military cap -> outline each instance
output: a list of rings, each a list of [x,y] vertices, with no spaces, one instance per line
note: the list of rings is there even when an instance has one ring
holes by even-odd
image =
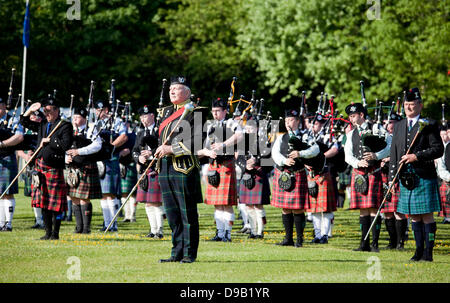
[[[285,110],[285,118],[292,117],[297,117],[298,119],[299,115],[299,111],[295,109],[287,109],[289,110]]]
[[[109,103],[108,102],[104,102],[104,101],[99,100],[97,101],[96,101],[94,105],[95,109],[102,109],[106,108],[110,109],[111,108]]]
[[[170,79],[170,85],[176,84],[180,84],[184,85],[188,87],[190,87],[190,83],[186,77],[184,76],[172,76]]]
[[[316,121],[320,123],[325,123],[327,119],[322,115],[321,114],[317,114]]]
[[[79,115],[85,118],[87,117],[88,113],[86,109],[87,108],[80,107],[76,107],[74,110],[74,115]]]
[[[389,121],[398,121],[402,120],[402,117],[399,115],[395,113],[391,113],[389,117]]]
[[[212,102],[212,108],[217,107],[219,107],[225,110],[226,108],[227,110],[227,106],[228,106],[226,101],[220,98],[216,98],[218,99],[213,99]]]
[[[151,107],[147,105],[144,105],[144,106],[138,109],[138,113],[139,115],[143,115],[153,113],[155,113],[154,109]]]
[[[345,108],[345,112],[348,114],[346,115],[350,115],[354,113],[364,113],[365,116],[367,113],[367,112],[364,106],[360,103],[352,103]]]
[[[60,106],[56,99],[50,96],[46,98],[41,102],[41,106],[43,107],[48,106],[50,106],[48,105],[58,107]]]
[[[406,101],[409,101],[422,100],[419,89],[417,88],[410,88],[406,93]]]

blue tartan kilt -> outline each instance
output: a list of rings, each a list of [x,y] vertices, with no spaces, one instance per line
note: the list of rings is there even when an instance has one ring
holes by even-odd
[[[397,212],[404,214],[414,215],[415,214],[424,214],[436,212],[440,212],[440,197],[437,179],[429,179],[417,178],[419,183],[416,188],[411,191],[407,189],[400,183],[400,195],[397,207]]]
[[[14,154],[0,158],[0,194],[4,194],[3,193],[18,173],[17,159]],[[18,193],[18,181],[16,181],[10,188],[6,194],[10,195]]]
[[[109,160],[104,161],[106,171],[104,179],[100,179],[102,194],[112,194],[117,196],[121,196],[121,184],[120,169],[118,159],[118,157],[113,157]]]
[[[243,180],[240,181],[239,186],[239,203],[250,205],[265,205],[270,204],[270,196],[271,194],[269,180],[267,175],[262,172],[258,172],[255,176],[255,186],[251,190],[246,187]]]

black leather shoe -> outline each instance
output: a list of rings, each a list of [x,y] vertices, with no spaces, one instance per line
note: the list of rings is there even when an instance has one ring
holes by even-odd
[[[283,239],[283,241],[278,243],[276,243],[276,245],[285,246],[294,246],[294,244],[293,240],[291,240]]]
[[[212,238],[208,240],[211,241],[217,241],[218,242],[219,241],[223,241],[223,238],[222,238],[217,235],[216,235]]]
[[[320,243],[320,238],[315,237],[311,242],[312,244],[316,244]]]
[[[149,238],[154,238],[155,236],[155,234],[151,233],[150,233],[145,236]]]
[[[191,263],[195,262],[195,259],[193,259],[189,257],[185,257],[179,261],[181,262],[179,263]]]
[[[422,259],[423,255],[423,251],[421,252],[416,250],[416,251],[414,255],[410,260],[413,261],[420,261]]]
[[[257,235],[256,234],[255,239],[262,239],[265,237],[262,235]]]
[[[177,262],[181,261],[182,260],[171,256],[170,258],[166,259],[160,259],[159,262],[160,263]]]
[[[257,236],[251,233],[248,237],[248,239],[255,239],[256,237]]]

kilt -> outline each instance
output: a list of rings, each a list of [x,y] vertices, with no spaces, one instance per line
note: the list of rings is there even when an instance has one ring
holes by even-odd
[[[68,196],[82,199],[89,199],[87,200],[96,199],[102,199],[102,193],[100,184],[100,180],[96,163],[92,163],[82,167],[80,170],[81,172],[81,176],[80,181],[78,187],[74,188],[68,186],[69,190]],[[65,169],[65,176],[67,171]]]
[[[437,179],[430,179],[416,178],[419,182],[416,188],[410,191],[400,184],[400,196],[397,208],[397,212],[399,213],[412,215],[417,214],[424,214],[436,212],[440,212],[440,203],[439,190],[437,182]]]
[[[131,192],[133,188],[136,184],[138,179],[137,174],[136,164],[137,163],[133,162],[126,166],[127,170],[127,172],[125,178],[120,178],[121,182],[121,190],[122,194],[127,194]]]
[[[142,190],[140,186],[138,186],[136,197],[136,201],[138,202],[161,203],[162,201],[161,187],[160,187],[158,174],[151,169],[149,169],[147,173],[148,184],[148,188],[147,191]],[[151,176],[153,173],[153,177]]]
[[[383,183],[381,174],[380,170],[376,172],[371,174],[368,178],[368,191],[366,195],[359,193],[354,190],[354,186],[355,178],[356,174],[364,174],[365,169],[353,169],[352,173],[351,184],[351,189],[350,209],[378,208],[381,204],[381,201],[383,197]],[[367,173],[373,172],[377,168],[370,168]]]
[[[442,183],[440,187],[441,209],[439,216],[444,217],[450,217],[450,201],[447,200],[447,191],[450,190],[450,183],[448,182],[442,181]]]
[[[268,175],[263,172],[262,170],[258,170],[255,176],[255,184],[254,188],[250,190],[245,186],[243,181],[241,180],[238,185],[239,191],[239,202],[243,204],[252,205],[265,205],[270,204],[270,186],[269,182]]]
[[[331,173],[329,171],[319,175],[318,175],[313,178],[308,175],[307,178],[308,181],[315,181],[318,185],[318,194],[315,198],[309,195],[307,201],[306,206],[306,210],[312,213],[327,212],[331,212],[336,211],[337,207],[337,201],[335,193],[335,187],[333,182]],[[322,183],[318,182],[322,177],[323,179]]]
[[[18,169],[16,156],[14,154],[0,158],[0,194],[4,194],[3,193],[18,173]],[[18,181],[16,181],[10,188],[6,194],[11,195],[18,193]]]
[[[237,185],[235,167],[235,159],[231,160],[227,160],[220,164],[215,164],[213,167],[210,163],[210,168],[217,168],[220,175],[220,183],[217,188],[207,183],[204,203],[208,205],[237,205],[237,191],[236,187]]]
[[[104,179],[100,179],[101,189],[103,195],[108,194],[112,194],[117,196],[121,196],[121,184],[120,169],[118,160],[118,156],[113,156],[111,159],[103,161],[105,165],[105,169],[106,171]]]
[[[390,195],[392,196],[390,201],[386,200],[384,204],[383,208],[380,212],[385,213],[397,212],[397,206],[399,198],[399,183],[397,182],[394,186],[394,193]],[[388,175],[383,173],[382,174],[382,178],[383,184],[388,184]],[[384,196],[382,196],[383,200]]]
[[[282,171],[275,167],[274,172],[271,205],[278,208],[291,209],[303,209],[305,208],[308,192],[307,181],[307,177],[304,169],[295,172],[295,176],[296,182],[295,187],[292,191],[288,192],[279,187],[278,181]]]
[[[188,174],[184,174],[175,170],[172,165],[172,159],[170,157],[161,159],[161,169],[159,175],[159,179],[165,212],[172,232],[172,249],[171,256],[179,258],[185,256],[196,258],[199,242],[199,232],[198,211],[197,204],[202,202],[202,194],[199,171],[195,166]]]
[[[346,172],[341,172],[339,173],[338,174],[339,180],[338,184],[339,182],[340,187],[342,187],[342,188],[350,185],[351,183],[351,174],[347,174]]]
[[[24,182],[24,196],[31,197],[31,177],[26,175],[27,174],[22,174],[22,178]]]
[[[35,169],[38,172],[43,174],[40,186],[36,189],[32,184],[32,200],[31,198],[32,207],[41,208],[57,212],[63,212],[67,210],[67,199],[68,189],[64,177],[63,169],[47,166],[41,158],[36,160]]]

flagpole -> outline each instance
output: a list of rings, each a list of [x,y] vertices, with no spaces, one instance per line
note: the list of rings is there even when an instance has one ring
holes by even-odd
[[[29,32],[29,20],[27,20],[29,17],[28,12],[29,14],[29,0],[26,0],[26,11],[24,19],[24,28],[23,41],[24,47],[23,56],[23,60],[22,81],[22,89],[21,110],[21,114],[23,114],[24,110],[25,91],[26,73],[27,53],[27,46],[29,42],[29,33],[25,32],[28,30]]]

